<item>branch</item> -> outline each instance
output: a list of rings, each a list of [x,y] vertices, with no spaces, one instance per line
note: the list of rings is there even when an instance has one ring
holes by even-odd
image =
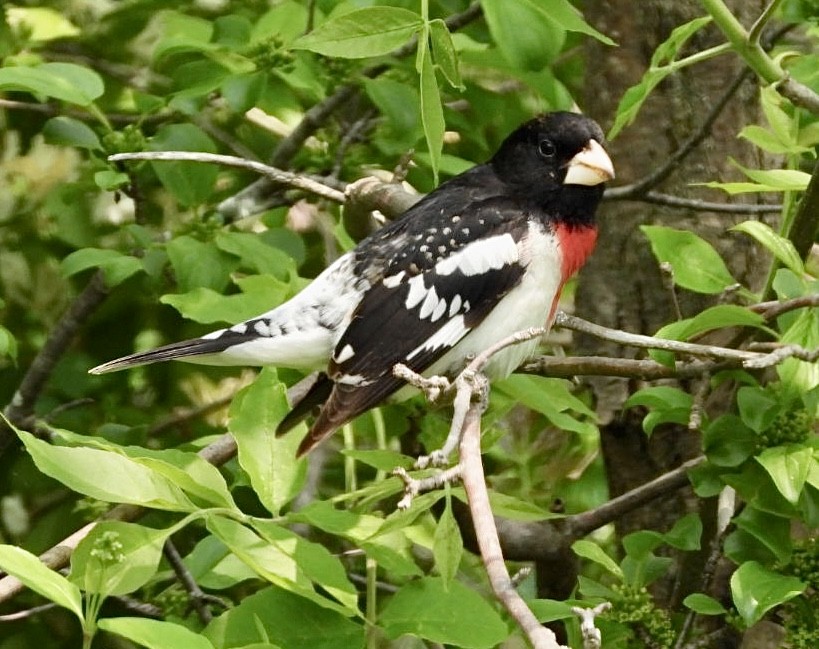
[[[802,260],[807,259],[813,244],[819,235],[819,160],[815,165],[807,188],[800,201],[792,224],[787,235],[796,248]]]
[[[627,513],[665,494],[689,484],[688,472],[705,462],[705,456],[700,456],[687,461],[676,468],[624,494],[615,498],[592,510],[567,517],[563,522],[567,536],[573,539],[580,538],[601,527],[612,522]]]
[[[184,161],[219,164],[225,166],[244,169],[256,172],[278,183],[307,191],[338,203],[344,203],[345,199],[344,192],[336,188],[299,174],[288,172],[256,161],[228,155],[180,151],[160,151],[152,152],[121,153],[109,156],[109,161],[114,162],[133,160],[174,161]]]
[[[44,345],[29,367],[11,401],[4,410],[4,414],[9,421],[20,428],[28,428],[35,404],[55,367],[70,344],[80,327],[105,299],[108,293],[101,271],[96,271],[84,289],[80,292],[54,327]],[[0,457],[16,437],[13,431],[4,426],[0,426]]]
[[[732,98],[751,74],[744,69],[733,81],[711,109],[696,131],[664,162],[642,179],[630,185],[619,187],[606,191],[606,197],[623,199],[625,198],[644,197],[648,190],[656,186],[669,177],[684,159],[700,144],[709,136],[712,126]]]
[[[482,403],[473,403],[467,413],[460,448],[462,471],[461,476],[467,496],[470,511],[480,552],[493,592],[520,626],[535,649],[555,649],[560,647],[552,631],[541,625],[515,588],[504,562],[496,525],[491,510],[481,457],[480,444],[480,423],[483,407]]]
[[[561,378],[571,378],[577,376],[608,376],[650,381],[672,378],[684,379],[697,377],[723,370],[742,368],[741,360],[677,362],[672,368],[649,359],[634,359],[594,356],[572,357],[542,356],[529,361],[516,371],[524,373]]]
[[[630,333],[601,326],[567,314],[559,310],[555,316],[554,325],[585,333],[596,337],[623,345],[642,348],[657,349],[717,359],[743,361],[744,366],[746,362],[756,359],[761,359],[764,355],[749,351],[663,339],[637,334]]]
[[[651,191],[636,195],[632,195],[631,184],[606,190],[603,199],[614,200],[629,200],[662,205],[667,207],[723,213],[740,214],[761,214],[782,212],[783,204],[752,204],[722,203],[682,197]],[[621,189],[627,190],[620,194]]]
[[[790,77],[777,61],[770,57],[758,41],[752,40],[751,36],[722,0],[700,0],[701,4],[731,44],[734,50],[757,75],[760,79],[774,86],[780,94],[789,99],[794,105],[799,106],[819,115],[819,96],[813,90]]]

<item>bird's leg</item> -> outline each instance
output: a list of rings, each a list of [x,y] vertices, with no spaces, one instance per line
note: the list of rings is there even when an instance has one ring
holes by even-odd
[[[463,434],[463,426],[468,409],[474,397],[486,407],[489,387],[488,379],[480,372],[467,368],[459,374],[454,383],[456,394],[453,404],[453,415],[448,435],[443,446],[426,456],[420,456],[416,461],[416,468],[423,469],[429,466],[445,466],[448,462],[451,455],[458,446]]]
[[[437,489],[446,484],[452,484],[460,479],[461,471],[461,466],[458,464],[448,469],[427,477],[418,479],[411,477],[406,470],[401,467],[394,469],[392,474],[400,478],[404,484],[404,496],[397,504],[398,510],[405,510],[410,507],[415,496],[419,495],[420,493]]]

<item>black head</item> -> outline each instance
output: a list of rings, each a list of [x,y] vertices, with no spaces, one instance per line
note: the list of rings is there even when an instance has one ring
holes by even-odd
[[[523,124],[506,139],[490,162],[498,177],[505,183],[514,187],[516,192],[538,202],[547,202],[564,188],[571,194],[588,193],[599,198],[602,193],[602,183],[614,177],[613,166],[603,147],[604,139],[603,132],[596,122],[582,115],[568,112],[554,112],[543,115]]]

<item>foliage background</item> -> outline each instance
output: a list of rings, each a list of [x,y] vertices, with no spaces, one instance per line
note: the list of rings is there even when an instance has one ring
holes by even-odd
[[[76,1],[6,5],[0,26],[2,155],[0,159],[0,402],[20,433],[5,428],[0,439],[0,566],[31,589],[1,596],[3,614],[27,610],[49,598],[61,606],[0,625],[0,646],[92,646],[208,647],[519,646],[521,635],[489,595],[480,561],[461,547],[473,545],[459,489],[422,496],[407,513],[394,511],[402,484],[385,472],[443,440],[449,415],[418,400],[367,414],[306,461],[291,461],[299,433],[271,442],[268,432],[286,412],[285,390],[302,378],[290,371],[249,372],[169,363],[104,377],[88,376],[87,368],[125,353],[200,334],[264,311],[290,296],[375,225],[368,213],[289,188],[261,186],[250,172],[193,163],[110,164],[106,155],[131,151],[186,150],[232,154],[308,174],[337,189],[369,173],[389,180],[397,169],[418,192],[488,157],[507,132],[539,111],[582,107],[618,136],[611,142],[620,185],[603,209],[600,249],[579,282],[578,313],[612,328],[685,339],[708,335],[727,348],[776,339],[814,350],[818,342],[816,262],[809,257],[819,219],[814,166],[819,130],[816,105],[797,106],[774,89],[756,50],[725,43],[723,3],[582,3],[586,22],[567,3],[524,0],[365,2],[182,2],[128,0],[111,4]],[[817,365],[791,359],[767,373],[714,366],[685,376],[680,360],[676,383],[649,386],[632,365],[626,380],[597,379],[590,387],[555,377],[580,373],[577,366],[536,365],[496,386],[484,424],[485,461],[507,555],[538,569],[519,585],[541,621],[569,620],[554,627],[579,647],[578,629],[564,600],[612,601],[614,612],[599,619],[605,647],[680,647],[700,639],[732,647],[764,626],[793,647],[815,647],[817,461],[815,443]],[[791,0],[774,4],[763,43],[794,79],[818,91],[815,3]],[[40,555],[109,508],[119,504],[74,552],[67,580],[38,566],[18,548]],[[639,492],[656,475],[677,477],[655,494],[664,506],[628,507],[585,524],[611,494]],[[631,352],[560,330],[546,344],[630,361]],[[748,27],[766,7],[739,1],[731,9]],[[689,490],[680,462],[706,454]],[[718,517],[732,492],[739,503],[729,528]],[[729,226],[759,217],[774,227],[747,225],[729,234]],[[728,264],[704,241],[676,229],[702,231]],[[804,301],[778,315],[774,301]],[[732,303],[693,319],[718,301]],[[346,25],[345,13],[369,8]],[[422,33],[420,54],[410,39]],[[554,511],[570,515],[556,526]]]

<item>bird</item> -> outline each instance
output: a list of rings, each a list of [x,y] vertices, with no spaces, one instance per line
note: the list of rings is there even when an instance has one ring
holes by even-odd
[[[512,334],[531,327],[550,326],[563,285],[589,257],[597,240],[596,212],[606,183],[615,175],[600,126],[593,120],[576,112],[547,112],[527,121],[507,136],[490,159],[444,182],[401,215],[339,257],[298,294],[273,309],[245,321],[198,337],[118,358],[88,370],[94,375],[161,361],[176,360],[216,365],[274,366],[321,372],[304,400],[286,417],[286,430],[318,404],[322,406],[296,453],[302,456],[352,419],[390,398],[396,398],[410,390],[392,371],[399,362],[418,374],[455,376],[474,355]],[[535,351],[537,339],[508,347],[491,358],[483,372],[491,379],[505,378]]]

